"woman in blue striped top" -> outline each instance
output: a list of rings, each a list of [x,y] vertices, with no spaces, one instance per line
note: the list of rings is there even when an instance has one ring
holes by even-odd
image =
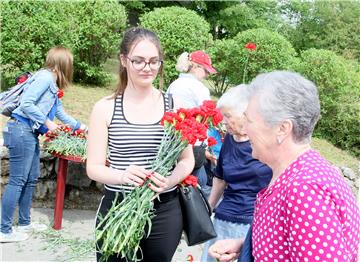
[[[180,240],[182,231],[182,217],[176,185],[182,181],[192,171],[194,164],[192,150],[190,146],[184,150],[170,176],[164,177],[157,173],[152,172],[150,162],[155,159],[164,131],[160,121],[165,112],[171,110],[172,103],[176,108],[179,103],[175,100],[173,104],[170,97],[153,86],[153,82],[158,74],[162,79],[163,69],[163,55],[158,37],[150,30],[139,28],[130,28],[124,34],[120,49],[120,71],[118,88],[113,96],[104,98],[97,102],[93,109],[90,122],[88,141],[88,151],[87,170],[88,176],[92,179],[105,184],[105,194],[100,204],[98,214],[105,216],[112,204],[116,191],[121,193],[117,201],[122,201],[124,193],[129,192],[136,187],[143,185],[147,177],[154,183],[149,187],[160,195],[159,199],[154,200],[155,216],[152,220],[152,226],[150,235],[142,240],[140,244],[142,251],[143,261],[171,261],[173,255]],[[107,261],[126,261],[114,255]],[[97,259],[101,260],[102,254],[97,251]],[[107,159],[109,166],[104,165]],[[109,154],[107,158],[107,150]]]

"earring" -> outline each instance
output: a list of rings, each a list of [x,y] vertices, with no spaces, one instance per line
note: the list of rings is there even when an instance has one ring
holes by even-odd
[[[276,139],[278,144],[280,145],[282,142],[282,141],[278,136],[277,139]]]

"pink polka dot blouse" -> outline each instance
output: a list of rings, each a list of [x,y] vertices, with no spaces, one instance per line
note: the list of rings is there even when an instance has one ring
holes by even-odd
[[[253,225],[253,254],[256,261],[337,261],[341,262],[350,261],[357,261],[357,252],[360,239],[360,212],[354,196],[343,178],[335,167],[330,164],[317,152],[313,150],[309,150],[292,163],[280,176],[273,185],[259,192],[256,202]]]

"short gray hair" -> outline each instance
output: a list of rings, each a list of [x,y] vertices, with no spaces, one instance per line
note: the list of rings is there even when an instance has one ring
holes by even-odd
[[[274,126],[287,119],[291,120],[293,124],[293,135],[296,142],[302,143],[306,143],[310,142],[311,136],[320,115],[320,103],[317,88],[314,83],[306,79],[297,73],[286,71],[276,71],[268,73],[260,74],[249,84],[252,91],[251,97],[256,96],[258,99],[259,112],[269,126]]]
[[[230,108],[235,111],[240,115],[244,113],[247,107],[250,97],[250,90],[248,85],[242,84],[227,90],[220,98],[217,103],[217,107],[219,108],[226,107]]]

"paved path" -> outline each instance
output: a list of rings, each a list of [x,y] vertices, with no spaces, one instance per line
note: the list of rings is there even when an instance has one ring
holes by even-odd
[[[50,226],[48,230],[41,233],[32,233],[30,239],[24,242],[0,244],[0,261],[14,261],[18,262],[25,261],[85,261],[94,262],[96,261],[94,253],[91,250],[91,243],[93,235],[95,211],[81,210],[64,210],[63,221],[63,229],[59,231],[52,230]],[[195,261],[199,261],[202,250],[202,246],[188,247],[184,241],[182,240],[173,258],[173,262],[185,262],[188,254],[193,255]],[[32,220],[49,225],[53,222],[53,209],[35,208],[32,211]]]

